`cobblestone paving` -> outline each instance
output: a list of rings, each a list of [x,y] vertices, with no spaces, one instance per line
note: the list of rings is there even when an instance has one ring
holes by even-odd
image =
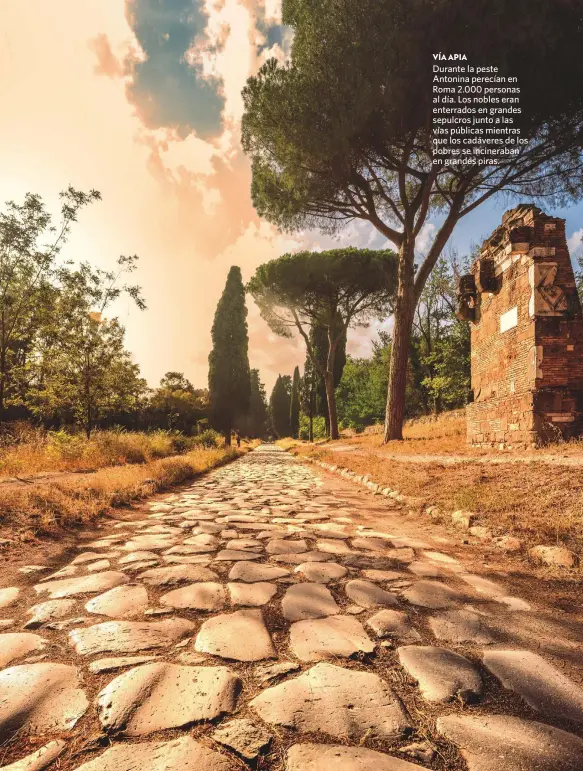
[[[211,771],[251,768],[296,771],[414,771],[422,768],[479,771],[581,771],[583,767],[583,690],[564,672],[540,654],[540,640],[517,646],[498,619],[526,616],[529,606],[496,582],[468,573],[457,559],[418,538],[366,526],[349,495],[274,446],[266,445],[177,493],[148,504],[142,519],[112,523],[100,539],[82,543],[78,553],[55,574],[35,565],[0,591],[0,757],[11,771],[38,771],[49,767],[87,771],[176,770]],[[571,662],[580,662],[581,645],[570,643]]]

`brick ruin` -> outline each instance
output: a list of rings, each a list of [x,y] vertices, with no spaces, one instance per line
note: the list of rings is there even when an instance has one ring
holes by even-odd
[[[537,445],[560,437],[569,438],[583,434],[583,317],[565,234],[565,221],[545,214],[533,204],[525,204],[507,212],[503,217],[502,223],[484,243],[470,273],[461,277],[458,287],[458,317],[471,322],[471,383],[474,400],[467,408],[467,441],[474,444]]]

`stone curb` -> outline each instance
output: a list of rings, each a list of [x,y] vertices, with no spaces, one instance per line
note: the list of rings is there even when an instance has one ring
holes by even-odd
[[[462,510],[453,511],[449,516],[436,505],[425,505],[424,499],[416,497],[406,496],[397,491],[374,482],[369,475],[360,475],[346,468],[308,457],[302,459],[369,489],[373,494],[387,496],[399,503],[421,510],[432,519],[433,523],[447,523],[448,518],[453,526],[485,542],[489,542],[505,553],[523,554],[525,546],[521,540],[511,535],[494,536],[491,529],[475,524],[479,517],[476,513]],[[576,567],[580,560],[580,556],[565,547],[539,544],[527,550],[526,556],[540,565],[570,570]]]

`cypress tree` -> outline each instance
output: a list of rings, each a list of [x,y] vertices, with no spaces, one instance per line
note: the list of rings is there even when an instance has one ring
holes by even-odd
[[[290,435],[290,392],[288,384],[290,379],[289,376],[278,376],[270,398],[270,410],[272,425],[274,431],[278,438],[286,437]]]
[[[293,374],[292,389],[290,403],[290,431],[292,437],[297,438],[299,434],[300,402],[300,380],[299,367],[296,366]]]
[[[248,338],[247,311],[245,303],[245,292],[240,268],[234,265],[229,272],[224,290],[217,306],[212,329],[212,339],[213,347],[209,357],[209,393],[211,412],[211,422],[214,428],[222,432],[227,446],[231,444],[231,432],[238,416],[243,415],[248,411],[250,398],[250,370],[248,356]]]
[[[242,426],[242,430],[250,437],[259,437],[264,438],[267,432],[268,424],[268,411],[264,385],[261,383],[258,369],[251,369],[250,378],[250,401],[249,410],[245,418],[239,421],[239,425]]]

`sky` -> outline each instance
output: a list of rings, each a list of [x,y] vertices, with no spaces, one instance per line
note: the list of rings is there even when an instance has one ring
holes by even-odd
[[[98,189],[103,199],[81,213],[63,255],[110,270],[120,254],[138,254],[139,267],[133,278],[142,287],[148,308],[142,312],[123,299],[114,310],[126,328],[126,344],[151,387],[169,370],[183,371],[196,387],[206,387],[211,323],[230,265],[239,265],[247,281],[259,264],[291,250],[349,245],[382,248],[391,246],[366,223],[352,223],[336,241],[314,232],[282,234],[255,214],[250,197],[250,165],[240,146],[241,88],[269,56],[284,60],[291,45],[290,31],[281,25],[281,0],[0,0],[0,207],[6,200],[22,201],[26,192],[37,192],[57,214],[59,192],[70,184],[81,190]],[[304,361],[305,352],[300,339],[286,340],[272,335],[249,296],[250,364],[258,368],[269,391],[278,374],[289,374]],[[476,210],[458,225],[450,243],[462,254],[496,228],[507,205],[494,202]],[[571,247],[582,253],[583,204],[551,213],[566,218]],[[348,350],[357,355],[367,355],[375,329],[351,332]],[[429,223],[421,234],[420,251],[429,243],[436,225]]]

